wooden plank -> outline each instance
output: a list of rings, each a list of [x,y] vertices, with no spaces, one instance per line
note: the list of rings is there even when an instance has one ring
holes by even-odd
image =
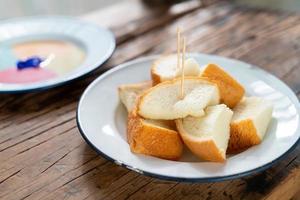
[[[265,197],[264,199],[269,200],[281,200],[283,197],[287,199],[290,199],[296,195],[297,191],[299,191],[300,181],[300,168],[296,168],[290,172],[287,178],[285,179],[278,185],[274,188],[273,189],[270,194]]]
[[[298,194],[297,192],[291,200],[300,200],[300,191],[299,189]]]
[[[149,9],[148,9],[142,4],[137,0],[130,0],[128,1],[124,1],[120,3],[115,4],[106,8],[89,13],[86,14],[80,17],[81,19],[86,20],[99,25],[111,28],[115,28],[139,19],[145,16],[151,15],[151,13]],[[118,16],[127,16],[125,17],[116,17]],[[127,12],[130,10],[132,12]]]
[[[88,14],[82,17],[82,19],[95,23],[99,25],[108,27],[112,29],[117,39],[117,43],[120,43],[137,36],[150,30],[161,26],[187,13],[197,9],[201,7],[201,1],[192,1],[180,3],[175,5],[171,7],[167,5],[156,7],[148,7],[141,3],[141,1],[135,0],[129,0],[102,10],[103,11],[97,11],[93,13]],[[116,17],[118,16],[127,16],[125,17]]]

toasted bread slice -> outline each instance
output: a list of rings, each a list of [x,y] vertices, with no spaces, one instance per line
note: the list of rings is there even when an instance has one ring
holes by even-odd
[[[234,112],[230,126],[230,138],[228,150],[229,153],[237,153],[242,151],[254,145],[259,144],[262,140],[266,132],[269,122],[271,121],[273,108],[272,103],[264,99],[257,97],[245,97],[233,110]]]
[[[176,130],[174,121],[151,120],[145,119],[141,117],[133,110],[128,117],[127,136],[131,151],[135,153],[149,155],[165,159],[173,160],[177,160],[181,157],[183,146],[180,136]]]
[[[177,56],[175,55],[170,55],[168,56],[164,56],[155,61],[154,62],[151,68],[151,75],[153,83],[153,85],[169,80],[171,80],[181,76],[181,70],[177,65]],[[189,58],[185,60],[185,65],[184,72],[185,76],[199,76],[200,74],[200,67],[195,59],[191,58]]]
[[[233,113],[225,104],[221,104],[214,106],[210,106],[205,109],[206,115],[202,117],[194,118],[196,117],[188,117],[181,119],[176,119],[176,125],[179,132],[184,142],[193,153],[201,159],[209,161],[220,162],[224,162],[226,159],[226,150],[228,145],[230,129],[230,121],[232,117]]]
[[[139,116],[136,111],[136,102],[140,94],[142,94],[146,89],[151,87],[151,82],[144,82],[142,83],[121,85],[119,88],[119,95],[122,102],[125,106],[129,112],[128,116],[127,125],[127,140],[130,146],[131,152],[154,156],[156,157],[173,160],[177,160],[181,157],[183,145],[180,137],[176,129],[174,121],[155,120],[145,119]]]
[[[204,115],[204,109],[209,105],[215,105],[219,103],[219,93],[217,85],[204,79],[196,78],[189,77],[184,79],[184,98],[180,100],[181,79],[176,79],[169,81],[164,82],[157,85],[148,90],[143,94],[139,100],[138,105],[138,112],[142,117],[150,119],[159,119],[170,120],[174,119],[183,118],[190,115],[197,117]]]
[[[220,92],[221,103],[222,103],[226,104],[229,108],[233,108],[242,98],[245,92],[245,91],[242,85],[240,84],[231,76],[220,67],[215,64],[207,64],[201,72],[201,77],[205,77],[207,78],[218,85]]]
[[[120,99],[126,108],[128,112],[132,111],[134,108],[139,95],[144,91],[148,89],[152,86],[152,82],[151,81],[147,81],[145,82],[138,83],[132,84],[126,84],[119,86],[118,90]]]

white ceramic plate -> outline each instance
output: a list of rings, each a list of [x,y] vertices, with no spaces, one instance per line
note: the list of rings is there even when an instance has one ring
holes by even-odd
[[[48,16],[30,17],[19,19],[5,20],[0,23],[0,43],[10,43],[17,44],[23,42],[46,40],[68,41],[80,47],[85,51],[86,57],[82,64],[69,73],[50,80],[27,84],[14,84],[0,83],[0,93],[9,93],[24,92],[48,89],[49,88],[63,84],[80,77],[92,71],[97,68],[107,60],[112,54],[115,47],[115,39],[112,33],[108,30],[92,24],[87,23],[78,19],[69,17]]]
[[[273,117],[263,141],[260,145],[255,146],[241,153],[229,157],[224,164],[208,162],[201,162],[190,154],[187,150],[180,161],[170,161],[156,158],[149,156],[139,155],[131,153],[129,146],[126,141],[126,111],[120,103],[117,92],[117,88],[120,84],[141,82],[140,81],[150,80],[150,65],[157,56],[141,58],[121,65],[105,73],[90,84],[83,94],[80,100],[77,112],[77,121],[80,132],[89,145],[104,157],[139,173],[169,180],[197,182],[212,181],[218,181],[236,178],[251,174],[265,169],[281,158],[297,145],[300,137],[299,118],[300,111],[298,99],[291,90],[281,81],[276,78],[272,75],[256,67],[239,61],[212,55],[196,54],[189,54],[193,57],[202,65],[212,62],[218,64],[231,74],[241,83],[245,86],[248,95],[253,95],[262,97],[271,100],[274,104],[274,108]]]

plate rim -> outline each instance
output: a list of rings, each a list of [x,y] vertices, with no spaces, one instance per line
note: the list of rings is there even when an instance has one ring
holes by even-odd
[[[82,129],[81,124],[79,118],[79,109],[84,97],[89,90],[101,79],[109,74],[119,70],[128,66],[132,64],[159,57],[161,55],[157,54],[156,55],[146,56],[139,58],[137,58],[121,64],[109,70],[102,74],[89,84],[81,95],[77,106],[76,113],[76,122],[79,132],[88,145],[99,155],[111,162],[118,165],[140,174],[159,179],[163,180],[179,182],[196,183],[218,182],[235,179],[241,178],[247,176],[256,174],[265,170],[269,168],[284,158],[300,144],[300,136],[291,147],[281,155],[275,159],[263,165],[253,169],[243,172],[225,176],[221,176],[200,178],[201,177],[195,178],[187,178],[170,176],[149,172],[130,165],[121,162],[107,155],[96,147],[87,137]],[[193,53],[188,54],[190,55],[215,56],[235,61],[240,62],[246,65],[250,65],[253,68],[264,72],[276,79],[290,90],[299,102],[298,98],[288,85],[272,74],[257,66],[239,60],[211,54]],[[297,110],[299,114],[299,106],[296,106]]]
[[[68,76],[60,81],[53,83],[46,83],[42,85],[38,86],[34,86],[27,88],[14,89],[10,89],[6,90],[0,89],[0,94],[14,94],[38,92],[43,91],[60,86],[69,84],[74,81],[85,77],[89,75],[93,72],[102,67],[112,56],[116,48],[116,39],[114,34],[111,30],[107,28],[90,22],[77,17],[68,16],[60,15],[37,15],[33,16],[18,17],[9,19],[0,20],[0,26],[9,23],[24,22],[32,20],[39,20],[37,21],[46,20],[67,20],[73,23],[81,23],[90,27],[94,27],[99,30],[104,31],[108,34],[112,42],[106,54],[103,55],[102,59],[94,63],[91,68],[81,73],[76,74],[72,76]]]

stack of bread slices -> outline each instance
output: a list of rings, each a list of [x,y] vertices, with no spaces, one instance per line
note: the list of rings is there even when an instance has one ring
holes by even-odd
[[[227,153],[238,153],[248,148],[261,142],[266,132],[267,128],[272,116],[272,103],[259,97],[244,97],[245,90],[242,85],[239,83],[219,66],[215,64],[209,64],[201,68],[195,59],[189,58],[185,60],[185,67],[182,71],[176,66],[177,59],[175,54],[158,58],[153,64],[151,68],[151,73],[152,81],[141,83],[123,85],[119,87],[119,94],[121,101],[126,107],[128,112],[127,131],[127,138],[132,152],[142,154],[149,155],[165,159],[176,160],[180,159],[184,143],[197,157],[203,160],[217,162],[225,162]],[[183,71],[185,75],[183,84],[180,76]],[[183,96],[180,95],[180,87],[184,92]]]

